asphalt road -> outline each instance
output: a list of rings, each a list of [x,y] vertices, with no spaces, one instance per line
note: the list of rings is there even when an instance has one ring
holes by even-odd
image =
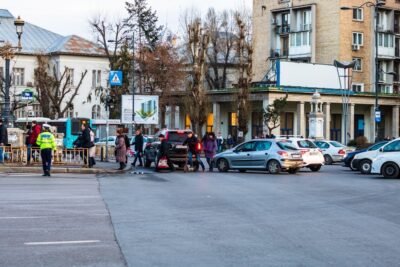
[[[358,175],[338,166],[323,167],[320,173],[302,172],[295,175],[271,175],[264,173],[176,173],[134,175],[129,173],[113,176],[55,175],[51,178],[20,175],[0,175],[0,266],[105,266],[271,266],[400,266],[400,180]]]

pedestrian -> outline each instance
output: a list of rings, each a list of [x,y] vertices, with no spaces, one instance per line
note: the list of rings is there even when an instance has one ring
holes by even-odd
[[[223,137],[222,136],[221,132],[218,132],[217,139],[217,147],[218,147],[217,149],[218,153],[222,152],[222,148],[224,141]]]
[[[193,156],[194,156],[201,167],[203,172],[205,171],[205,167],[203,162],[201,161],[200,157],[201,149],[198,149],[199,144],[201,145],[198,140],[196,136],[192,133],[194,132],[189,132],[187,137],[186,139],[183,143],[184,146],[185,144],[188,148],[188,158],[189,164],[192,169],[193,165]]]
[[[142,157],[143,151],[144,139],[142,134],[141,129],[137,129],[136,132],[134,144],[135,156],[134,160],[132,164],[133,167],[136,167],[136,161],[139,160],[139,167],[143,167]]]
[[[1,118],[0,121],[0,162],[4,162],[5,145],[6,147],[8,144],[8,134],[7,127],[3,124],[3,120]]]
[[[206,160],[209,166],[209,171],[212,172],[213,170],[213,159],[216,153],[217,149],[217,141],[214,133],[212,132],[208,134],[204,140],[203,138],[203,146],[205,154]]]
[[[126,160],[127,148],[125,140],[125,136],[123,133],[123,129],[118,129],[117,131],[116,148],[115,146],[116,152],[116,160],[119,164],[119,170],[121,170],[125,169],[126,165]]]
[[[89,167],[91,168],[96,164],[95,159],[96,148],[94,143],[95,139],[95,134],[93,130],[89,125],[88,127],[90,136],[90,140],[89,157]]]
[[[37,139],[37,144],[40,148],[42,161],[43,171],[44,172],[43,176],[50,176],[52,156],[52,151],[56,151],[56,144],[54,135],[50,132],[51,125],[45,124],[43,126],[43,132],[39,134],[38,138]]]
[[[37,139],[42,130],[40,125],[34,120],[32,123],[31,129],[28,140],[27,151],[27,160],[28,164],[30,164],[32,156],[33,156],[32,150],[37,149],[39,148],[37,144]]]
[[[82,134],[81,132],[80,141],[80,146],[83,150],[81,153],[85,166],[89,166],[90,168],[92,167],[91,163],[89,159],[89,150],[91,147],[91,140],[89,126],[83,123],[81,126]]]
[[[159,165],[160,160],[164,158],[166,159],[168,167],[169,167],[170,171],[174,171],[175,169],[174,165],[173,164],[170,159],[169,154],[170,146],[167,141],[164,135],[162,134],[159,135],[159,140],[161,141],[157,155],[156,170],[157,171],[159,171],[160,170]]]
[[[234,140],[231,134],[228,134],[227,140],[228,148],[231,149],[234,145]]]

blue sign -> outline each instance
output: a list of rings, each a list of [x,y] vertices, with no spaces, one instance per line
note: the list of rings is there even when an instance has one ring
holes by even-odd
[[[381,111],[379,110],[375,110],[375,122],[379,123],[380,121],[381,123]]]
[[[29,90],[24,90],[21,94],[22,101],[23,100],[32,100],[33,98],[33,92]]]
[[[110,71],[109,78],[109,84],[112,86],[122,86],[122,84],[123,76],[122,71]]]

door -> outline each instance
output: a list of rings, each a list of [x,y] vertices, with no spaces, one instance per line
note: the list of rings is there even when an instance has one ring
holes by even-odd
[[[270,149],[272,144],[270,141],[257,141],[255,146],[255,150],[253,153],[253,160],[254,168],[261,169],[265,169],[266,167],[266,163],[269,156]]]
[[[231,164],[233,168],[242,168],[246,169],[248,168],[252,168],[254,164],[252,162],[252,154],[253,154],[255,150],[254,145],[255,147],[255,142],[251,141],[253,142],[247,142],[239,146],[233,151],[231,157],[230,155],[231,160]]]

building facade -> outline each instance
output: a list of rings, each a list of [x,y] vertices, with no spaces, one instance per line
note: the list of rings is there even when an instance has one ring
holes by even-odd
[[[10,92],[11,102],[17,103],[22,107],[15,110],[14,115],[15,119],[28,116],[35,117],[42,116],[41,106],[37,101],[31,102],[25,106],[23,101],[20,102],[21,92],[27,89],[32,90],[36,95],[34,76],[34,71],[37,66],[37,55],[46,55],[49,59],[50,70],[54,68],[57,75],[61,75],[67,67],[68,70],[66,75],[70,76],[70,80],[69,85],[73,92],[80,80],[82,73],[86,72],[86,74],[76,96],[72,102],[72,106],[64,116],[100,119],[106,118],[106,113],[99,97],[96,96],[95,89],[101,87],[107,87],[108,74],[109,70],[109,62],[102,49],[95,44],[76,35],[68,36],[63,36],[34,25],[25,21],[24,31],[22,35],[22,50],[16,52],[10,63],[11,85]],[[15,17],[7,10],[0,9],[0,40],[11,43],[14,47],[18,42],[14,24]],[[4,77],[5,69],[5,60],[0,57],[0,69],[1,77]],[[65,97],[66,101],[70,96]],[[66,105],[65,101],[62,105]]]

